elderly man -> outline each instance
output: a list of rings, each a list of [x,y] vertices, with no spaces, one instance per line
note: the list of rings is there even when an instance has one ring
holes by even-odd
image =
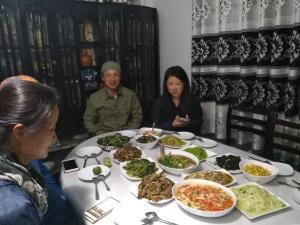
[[[120,85],[121,75],[121,69],[119,64],[112,61],[108,61],[101,66],[101,79],[104,84],[104,88],[102,88],[95,93],[91,95],[87,102],[87,106],[84,115],[84,124],[86,129],[91,133],[95,135],[118,130],[131,129],[135,129],[140,126],[142,119],[142,109],[136,94],[131,90]]]

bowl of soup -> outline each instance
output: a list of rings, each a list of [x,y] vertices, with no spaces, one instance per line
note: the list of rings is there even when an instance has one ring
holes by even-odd
[[[192,172],[196,170],[199,164],[199,159],[194,155],[188,152],[183,151],[179,150],[165,150],[165,154],[161,156],[161,154],[156,157],[156,160],[158,164],[161,168],[167,172],[175,174],[183,174]]]

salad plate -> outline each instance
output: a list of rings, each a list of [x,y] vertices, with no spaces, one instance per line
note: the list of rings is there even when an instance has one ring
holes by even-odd
[[[87,146],[77,149],[76,154],[76,156],[83,158],[87,156],[98,155],[102,152],[102,149],[97,146]]]
[[[249,219],[253,219],[288,208],[290,206],[287,202],[275,195],[271,192],[262,186],[254,182],[249,183],[238,186],[232,187],[231,190],[235,193],[237,200],[236,208],[242,213]]]
[[[218,165],[217,161],[215,160],[219,157],[220,157],[224,156],[227,157],[231,155],[237,157],[239,157],[235,155],[230,153],[226,153],[226,154],[219,155],[209,158],[206,159],[206,162],[215,169],[226,169],[229,173],[234,174],[238,173],[242,173],[242,172],[239,167],[239,161],[237,164],[237,168],[239,169],[227,169],[225,166],[224,168]]]
[[[137,181],[142,180],[142,177],[134,176],[129,175],[127,171],[126,170],[125,168],[124,170],[124,166],[125,166],[129,163],[134,161],[126,161],[128,162],[121,162],[120,165],[120,169],[122,173],[126,178],[130,180]],[[153,173],[161,173],[162,171],[162,170],[153,159],[149,158],[146,159],[149,161],[155,163],[155,165],[156,171]],[[141,160],[140,158],[139,160]],[[137,160],[133,160],[135,161]]]
[[[107,167],[103,165],[91,165],[93,166],[89,166],[82,169],[78,172],[78,175],[79,179],[83,180],[84,181],[92,181],[95,176],[93,172],[93,168],[98,166],[101,167],[102,172],[101,173],[102,175],[107,176],[110,172],[110,168]]]

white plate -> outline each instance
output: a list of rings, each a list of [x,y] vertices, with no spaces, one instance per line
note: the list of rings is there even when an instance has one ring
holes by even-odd
[[[112,158],[114,162],[119,163],[117,164],[121,163],[119,160],[114,158],[114,153],[118,150],[116,149],[111,151],[110,150],[111,158]],[[138,146],[132,146],[137,148],[141,151],[142,155],[141,153],[141,158],[146,158],[147,157],[144,151]]]
[[[294,174],[294,170],[293,167],[288,164],[279,162],[270,161],[273,166],[277,167],[277,168],[279,171],[278,175],[285,176],[293,175]]]
[[[123,167],[129,162],[131,162],[129,161],[127,162],[121,162],[120,165],[120,169],[123,175],[130,180],[139,181],[137,180],[142,180],[142,178],[129,176],[126,171]],[[156,173],[161,173],[162,171],[162,170],[153,159],[149,158],[147,158],[150,162],[154,162],[156,164],[156,168],[157,168],[159,169],[154,172]]]
[[[97,166],[100,166],[102,171],[101,174],[105,176],[107,176],[110,172],[110,168],[107,167],[103,165],[91,165],[93,166],[89,166],[82,169],[78,172],[78,176],[81,180],[88,181],[92,181],[95,176],[93,172],[93,168]]]
[[[187,140],[193,139],[195,136],[193,133],[189,132],[176,132],[175,135],[176,136],[180,138],[180,139]]]
[[[213,140],[205,138],[202,138],[201,136],[202,141],[198,140],[194,141],[193,145],[194,144],[198,146],[205,148],[209,148],[214,147],[217,145],[217,142]]]
[[[120,133],[122,136],[126,136],[130,138],[134,137],[136,134],[136,132],[131,130],[123,130],[116,133]]]
[[[76,154],[79,157],[85,157],[87,154],[87,156],[91,156],[92,154],[99,155],[102,151],[102,149],[96,146],[87,146],[77,149]]]
[[[254,219],[262,216],[267,215],[274,212],[282,210],[291,206],[285,201],[279,197],[275,195],[267,189],[260,185],[254,182],[249,182],[251,183],[248,183],[237,186],[231,188],[232,190],[238,188],[240,188],[244,186],[251,185],[256,185],[260,188],[265,190],[266,191],[271,195],[275,196],[278,200],[285,204],[285,206],[281,208],[277,209],[269,210],[271,211],[266,212],[256,215],[250,215],[247,211],[238,208],[238,202],[239,200],[237,196],[237,203],[236,208],[242,213],[249,219]],[[258,201],[257,203],[258,205],[262,203],[260,202],[259,202],[261,198],[257,197]],[[255,196],[252,196],[250,197],[255,199]]]
[[[181,140],[186,143],[182,145],[183,146],[177,147],[169,145],[163,144],[162,145],[168,148],[177,149],[183,148],[189,145],[190,143],[190,141],[184,140]],[[167,135],[163,135],[160,139],[166,136]],[[175,134],[174,136],[176,136]],[[178,136],[177,137],[178,139]]]
[[[232,181],[229,183],[223,186],[229,187],[227,186],[231,186],[231,185],[236,183],[237,181],[235,177],[230,174],[227,170],[223,169],[218,169],[220,170],[213,170],[216,171],[220,171],[227,174],[232,177]],[[186,179],[184,178],[186,177],[191,174],[183,174],[182,175],[182,179]],[[197,172],[193,172],[196,173],[200,173],[204,171],[199,171]],[[192,178],[195,179],[203,179],[201,178]],[[192,174],[194,173],[190,173]],[[204,180],[206,180],[205,178]]]
[[[206,149],[204,149],[207,154],[207,158],[200,160],[200,162],[206,160],[206,159],[217,155],[215,152],[210,151]],[[201,147],[193,144],[188,146],[187,146],[183,148],[178,149],[180,150],[184,150],[183,151],[188,148]]]
[[[217,165],[216,160],[217,157],[220,157],[224,155],[232,155],[237,156],[235,155],[230,153],[226,153],[226,154],[219,155],[209,158],[206,159],[206,162],[211,166],[216,169],[224,169]],[[240,173],[243,172],[239,169],[235,170],[227,170],[228,172],[232,174]],[[242,161],[242,158],[241,159]]]
[[[144,198],[140,199],[142,200],[152,204],[158,204],[156,205],[164,204],[168,202],[169,202],[174,199],[173,197],[169,199],[165,199],[158,202],[154,202],[154,201]],[[140,183],[139,181],[138,183],[132,184],[130,187],[130,191],[137,199],[138,197],[138,186]]]

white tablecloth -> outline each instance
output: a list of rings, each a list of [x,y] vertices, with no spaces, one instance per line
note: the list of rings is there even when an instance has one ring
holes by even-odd
[[[174,222],[181,225],[221,224],[250,225],[250,224],[261,225],[271,224],[272,225],[300,225],[300,204],[296,203],[292,196],[293,188],[277,184],[277,180],[285,180],[296,179],[300,182],[300,175],[297,171],[293,176],[282,177],[278,177],[273,181],[264,185],[263,186],[286,201],[290,204],[290,208],[251,220],[247,219],[243,214],[236,209],[224,216],[219,218],[206,218],[193,215],[180,208],[174,200],[163,205],[153,205],[138,199],[129,191],[130,186],[135,183],[127,179],[122,175],[118,164],[112,161],[112,165],[111,172],[106,181],[111,188],[110,192],[106,190],[104,184],[100,182],[98,186],[100,194],[100,198],[99,202],[110,196],[120,200],[120,205],[109,214],[94,224],[111,225],[115,224],[114,221],[120,222],[124,225],[142,224],[136,219],[143,217],[143,212],[152,210],[158,213],[161,218]],[[66,174],[62,170],[61,175],[61,183],[64,190],[80,215],[85,211],[96,204],[95,195],[95,189],[94,184],[81,181],[77,175],[78,171]],[[219,143],[218,146],[208,149],[218,154],[232,153],[240,156],[246,158],[250,153]],[[76,157],[76,150],[85,146],[97,146],[97,140],[101,135],[89,139],[85,141],[72,150],[67,157],[67,159],[76,158],[80,169],[83,165],[84,159]],[[233,174],[240,185],[249,182],[243,174]],[[153,158],[160,153],[157,145],[155,148],[145,151],[148,156]],[[210,170],[213,168],[204,161],[200,163],[200,168],[197,170],[206,169]],[[180,181],[182,177],[175,175],[167,174],[169,178],[175,181]],[[102,161],[105,156],[110,156],[110,152],[102,152],[98,158]],[[87,166],[97,164],[93,158],[89,158],[87,162]],[[83,224],[92,224],[87,221],[82,220]],[[158,221],[154,224],[160,224]]]

